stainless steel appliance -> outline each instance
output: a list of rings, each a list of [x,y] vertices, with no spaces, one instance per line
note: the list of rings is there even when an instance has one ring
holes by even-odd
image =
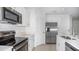
[[[28,42],[27,38],[21,37],[15,37],[15,32],[13,31],[1,31],[0,34],[0,45],[3,46],[12,46],[12,48],[13,46],[12,51],[27,51],[28,49]]]
[[[13,31],[7,32],[9,31],[5,32],[7,31],[1,31],[0,34],[0,45],[6,45],[7,47],[7,45],[11,46],[12,45],[16,42],[15,39],[15,32]]]
[[[57,22],[47,22],[45,26],[46,26],[46,43],[56,43],[56,39],[57,31],[58,30],[57,27]]]
[[[0,10],[1,14],[2,21],[6,21],[8,23],[14,24],[18,23],[22,23],[22,14],[13,9],[14,8],[8,7],[1,7],[1,12]]]
[[[70,44],[66,42],[65,43],[65,51],[79,51],[78,49],[74,47]]]
[[[28,39],[23,37],[16,37],[15,40],[16,38],[16,42],[13,46],[13,51],[28,51]]]

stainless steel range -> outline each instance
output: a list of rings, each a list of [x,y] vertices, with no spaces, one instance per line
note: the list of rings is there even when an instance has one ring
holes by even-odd
[[[0,31],[0,45],[3,46],[12,46],[12,48],[13,46],[12,51],[27,51],[28,49],[28,38],[22,37],[15,37],[15,31]]]

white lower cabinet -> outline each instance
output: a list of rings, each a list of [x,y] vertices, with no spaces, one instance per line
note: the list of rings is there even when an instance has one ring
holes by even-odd
[[[59,51],[65,51],[65,39],[60,36],[57,36],[56,46],[56,50]]]
[[[33,35],[29,37],[28,40],[28,51],[32,51],[34,47],[34,36]]]

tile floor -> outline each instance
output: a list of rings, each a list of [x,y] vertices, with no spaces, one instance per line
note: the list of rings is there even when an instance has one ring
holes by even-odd
[[[33,51],[56,51],[56,44],[44,44],[46,45],[43,44],[41,45],[40,45],[33,49]]]

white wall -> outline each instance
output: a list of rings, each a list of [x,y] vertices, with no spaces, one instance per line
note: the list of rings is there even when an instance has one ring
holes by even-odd
[[[45,16],[42,11],[38,8],[36,12],[37,13],[36,24],[36,39],[38,39],[34,42],[36,42],[36,45],[45,44],[45,17],[44,19]]]
[[[30,11],[30,27],[26,28],[28,32],[29,31],[29,33],[30,33],[34,35],[34,47],[38,46],[38,45],[43,44],[45,43],[44,29],[45,30],[44,28],[46,27],[44,26],[45,25],[45,19],[43,18],[44,15],[43,14],[39,8],[29,8]],[[28,28],[30,28],[28,29]],[[29,30],[30,29],[30,30]]]
[[[15,25],[6,24],[0,23],[0,31],[9,31],[10,29],[10,31],[15,29]]]

